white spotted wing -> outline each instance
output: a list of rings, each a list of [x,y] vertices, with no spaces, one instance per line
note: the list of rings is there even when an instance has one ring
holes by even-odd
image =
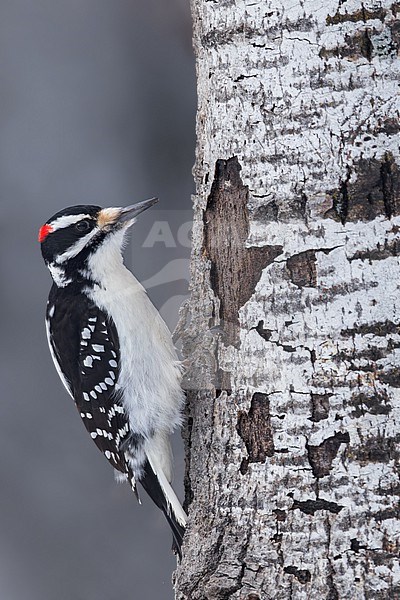
[[[105,315],[102,311],[92,305],[81,322],[81,327],[79,339],[79,369],[80,393],[75,395],[75,400],[85,426],[95,443],[114,467],[123,472],[127,470],[124,453],[119,450],[130,434],[129,425],[120,398],[120,393],[118,389],[119,365],[119,346],[117,333],[114,324]]]

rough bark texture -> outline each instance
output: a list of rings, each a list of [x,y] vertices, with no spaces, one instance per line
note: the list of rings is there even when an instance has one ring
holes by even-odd
[[[187,453],[186,495],[189,517],[183,560],[176,574],[177,600],[383,599],[400,597],[399,539],[400,345],[399,283],[400,217],[398,123],[399,39],[399,3],[349,0],[295,1],[192,0],[199,101],[197,120],[198,145],[196,158],[191,299],[187,310],[184,349],[189,365],[187,376],[188,404],[185,437]]]

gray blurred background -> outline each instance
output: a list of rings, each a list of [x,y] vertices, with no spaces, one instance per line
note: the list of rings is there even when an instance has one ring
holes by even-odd
[[[191,169],[194,159],[195,78],[191,41],[189,0],[36,0],[2,0],[0,9],[1,227],[2,311],[0,445],[0,600],[172,600],[170,577],[176,561],[170,551],[171,536],[162,515],[142,494],[143,506],[139,507],[128,487],[115,484],[112,470],[86,434],[77,412],[57,378],[47,348],[42,320],[51,279],[40,257],[37,230],[53,213],[68,205],[90,203],[104,206],[125,205],[156,195],[160,197],[160,204],[140,218],[125,258],[140,279],[148,284],[151,297],[173,328],[177,318],[177,307],[186,295],[190,219]],[[182,499],[182,450],[178,436],[175,441],[177,457],[176,488]]]

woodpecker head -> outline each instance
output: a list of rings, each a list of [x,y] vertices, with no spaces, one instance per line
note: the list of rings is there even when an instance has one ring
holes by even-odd
[[[104,261],[111,263],[116,260],[122,261],[121,252],[126,232],[139,214],[157,202],[157,198],[150,199],[124,208],[102,208],[98,206],[88,205],[80,205],[67,208],[57,213],[52,217],[40,228],[38,240],[41,244],[42,255],[57,287],[64,287],[72,282],[88,278],[96,278],[92,272],[95,259],[100,257]]]

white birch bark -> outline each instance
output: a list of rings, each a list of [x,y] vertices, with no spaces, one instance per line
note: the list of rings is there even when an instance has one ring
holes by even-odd
[[[180,600],[227,599],[375,599],[400,598],[399,540],[400,536],[399,504],[400,330],[399,285],[400,277],[399,118],[399,4],[388,1],[296,0],[281,3],[276,0],[192,0],[198,81],[198,102],[191,298],[184,328],[184,349],[189,365],[187,376],[188,400],[186,497],[189,511],[189,526],[184,545],[184,558],[176,574],[176,598]]]

